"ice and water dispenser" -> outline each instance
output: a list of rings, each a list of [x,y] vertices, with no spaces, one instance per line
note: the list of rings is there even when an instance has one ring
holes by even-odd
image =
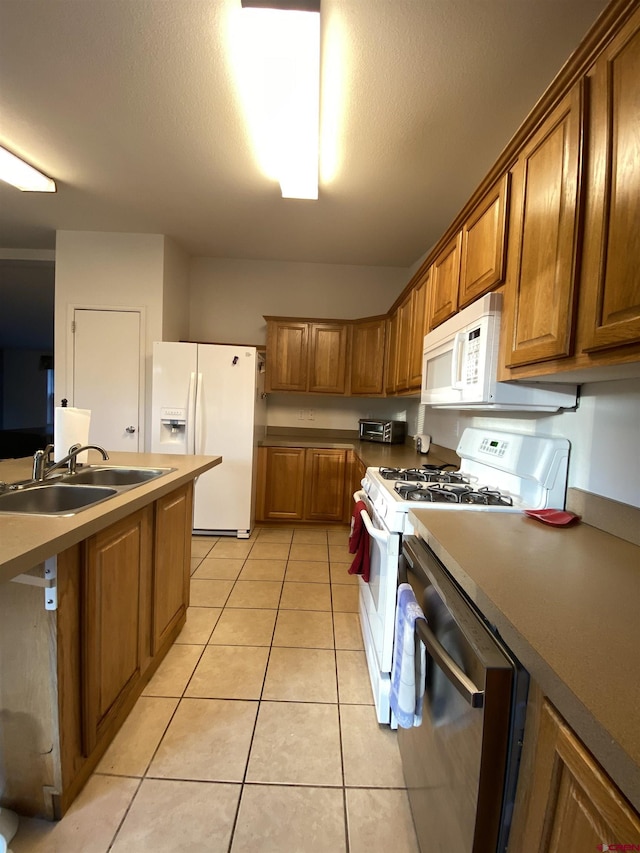
[[[186,449],[186,440],[187,410],[182,408],[171,408],[163,407],[160,411],[160,427],[159,444],[171,447],[171,452],[180,452],[184,453]]]

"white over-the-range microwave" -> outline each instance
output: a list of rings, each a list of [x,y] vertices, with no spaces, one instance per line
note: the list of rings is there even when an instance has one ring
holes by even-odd
[[[475,410],[536,411],[552,411],[575,407],[577,400],[577,386],[569,384],[526,382],[497,382],[502,295],[490,292],[426,335],[424,339],[421,402],[431,407]]]

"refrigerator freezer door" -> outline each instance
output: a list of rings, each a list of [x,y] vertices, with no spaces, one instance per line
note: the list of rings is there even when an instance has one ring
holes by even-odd
[[[208,531],[239,531],[239,535],[248,535],[251,525],[252,483],[254,447],[254,424],[256,385],[256,348],[228,345],[198,345],[198,388],[196,421],[199,425],[196,452],[223,456],[222,464],[200,476],[196,482],[194,518],[194,529]]]
[[[188,343],[153,342],[153,352],[151,452],[193,454],[195,387],[195,377],[197,369],[197,345]]]

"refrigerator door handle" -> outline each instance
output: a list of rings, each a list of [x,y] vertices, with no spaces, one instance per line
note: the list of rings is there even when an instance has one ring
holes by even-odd
[[[195,417],[196,395],[196,376],[195,372],[191,372],[189,382],[187,405],[186,432],[185,439],[185,454],[190,455],[195,453]]]
[[[195,440],[194,453],[202,453],[204,444],[203,415],[202,395],[203,391],[203,374],[198,372],[197,377],[195,404]]]

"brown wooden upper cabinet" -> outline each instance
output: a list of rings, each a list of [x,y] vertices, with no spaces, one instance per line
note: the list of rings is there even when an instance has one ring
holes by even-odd
[[[589,163],[587,176],[587,204],[581,297],[584,301],[585,331],[582,349],[588,352],[640,341],[640,8],[606,48],[589,75],[591,101],[590,106]]]
[[[511,306],[508,328],[510,351],[506,356],[509,366],[533,363],[567,355],[571,353],[574,325],[577,267],[577,238],[579,231],[583,117],[583,85],[579,82],[559,103],[524,147],[513,169],[512,196],[512,226],[510,231],[507,287]]]
[[[427,331],[428,316],[427,312],[429,289],[432,270],[428,269],[412,290],[411,317],[411,340],[409,358],[408,385],[410,390],[420,389],[422,380],[422,360],[424,345],[424,337]]]
[[[354,322],[352,329],[350,393],[355,396],[375,396],[384,394],[384,370],[385,356],[386,316],[361,320]]]
[[[462,232],[458,232],[441,251],[435,259],[431,267],[430,304],[430,329],[434,328],[455,314],[458,309],[458,293],[462,239]]]
[[[265,317],[267,325],[266,391],[287,391],[334,394],[339,395],[345,394],[347,389],[347,359],[350,327],[348,323],[283,318]]]
[[[412,338],[412,294],[410,291],[398,308],[395,368],[395,376],[394,387],[398,392],[409,388],[409,366]]]
[[[385,390],[387,394],[393,394],[396,390],[396,369],[397,357],[398,321],[399,315],[397,309],[389,317],[387,321],[386,346],[386,357]]]
[[[461,261],[458,300],[459,308],[464,307],[485,293],[501,284],[505,279],[507,223],[509,202],[510,176],[507,172],[484,197],[464,224],[462,231]]]

